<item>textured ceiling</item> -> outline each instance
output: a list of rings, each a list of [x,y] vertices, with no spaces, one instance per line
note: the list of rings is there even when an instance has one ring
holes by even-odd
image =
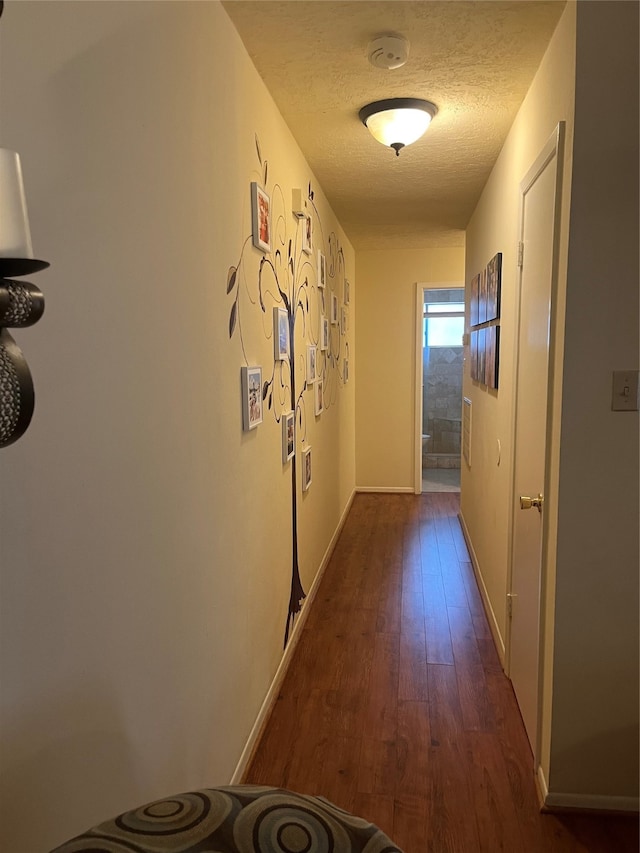
[[[564,2],[429,0],[372,2],[368,0],[286,0],[227,0],[223,5],[355,248],[406,248],[463,246],[464,230],[564,7]],[[357,117],[359,109],[368,102],[390,97],[422,97],[435,103],[439,110],[426,134],[396,157],[393,151],[376,142]],[[400,33],[411,41],[407,65],[393,71],[375,69],[367,60],[367,45],[372,38],[385,33]]]

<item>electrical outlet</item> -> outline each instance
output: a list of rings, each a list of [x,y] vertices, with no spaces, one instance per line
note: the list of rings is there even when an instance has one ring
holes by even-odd
[[[630,370],[626,371],[613,371],[612,403],[611,407],[613,411],[638,411],[638,393],[640,374],[639,370]]]

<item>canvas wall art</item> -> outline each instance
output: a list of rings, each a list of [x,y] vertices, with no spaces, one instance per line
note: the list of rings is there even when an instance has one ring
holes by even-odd
[[[499,347],[500,326],[492,325],[485,328],[485,361],[484,382],[490,389],[498,389]]]
[[[477,379],[480,383],[485,384],[485,375],[486,353],[486,328],[482,328],[477,331],[478,337],[477,375]]]
[[[469,313],[470,319],[470,326],[473,327],[478,325],[479,309],[478,305],[480,285],[480,274],[478,274],[472,278],[470,294],[470,309]]]
[[[478,323],[481,324],[485,323],[487,319],[487,270],[485,267],[480,274],[479,290],[478,309]]]
[[[470,375],[472,380],[477,381],[478,377],[478,331],[473,329],[470,333]]]
[[[497,253],[489,262],[487,269],[487,284],[486,307],[486,321],[491,321],[500,318],[501,286],[502,253]]]

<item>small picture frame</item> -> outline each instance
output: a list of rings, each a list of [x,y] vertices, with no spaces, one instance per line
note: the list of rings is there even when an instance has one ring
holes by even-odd
[[[325,288],[326,284],[326,259],[324,254],[318,249],[317,268],[317,279],[319,288]]]
[[[330,319],[331,325],[338,325],[338,300],[336,295],[332,293],[331,295],[330,312]]]
[[[328,318],[322,315],[321,320],[321,342],[320,347],[322,351],[328,350],[329,346],[329,342],[330,326]]]
[[[257,182],[251,182],[252,233],[253,245],[264,253],[271,252],[271,233],[270,229],[271,223],[270,198],[268,194],[261,188]]]
[[[310,255],[312,252],[312,221],[311,216],[306,215],[302,220],[303,235],[302,244],[302,249],[305,254]]]
[[[323,386],[324,384],[322,379],[317,379],[314,390],[315,411],[315,415],[318,416],[323,412],[324,408],[324,395]]]
[[[341,310],[340,321],[341,328],[341,332],[344,336],[348,329],[348,312],[346,308],[342,306]]]
[[[343,362],[343,380],[345,384],[349,381],[349,359],[345,358]]]
[[[350,301],[350,282],[345,278],[344,285],[344,300],[343,300],[345,305],[349,305]]]
[[[242,402],[243,422],[243,430],[248,431],[253,429],[263,421],[262,378],[262,367],[254,366],[241,367]]]
[[[284,465],[294,456],[295,450],[295,413],[291,411],[282,415],[282,459]]]
[[[307,383],[312,384],[316,382],[317,376],[317,345],[308,345],[307,350]]]
[[[312,481],[312,462],[311,447],[308,447],[302,450],[302,489],[305,493],[309,488]]]
[[[282,308],[274,307],[273,312],[274,336],[274,356],[276,361],[288,360],[290,354],[290,340],[288,312]]]

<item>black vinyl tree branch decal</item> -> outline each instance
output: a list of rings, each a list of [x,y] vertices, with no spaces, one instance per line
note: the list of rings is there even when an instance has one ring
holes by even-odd
[[[229,338],[238,333],[245,363],[249,364],[242,329],[242,311],[258,307],[263,317],[263,329],[267,339],[273,334],[272,316],[274,306],[284,310],[288,319],[290,348],[288,361],[274,358],[271,376],[263,381],[262,400],[278,425],[287,411],[293,411],[296,425],[296,444],[306,441],[307,423],[305,392],[310,387],[305,345],[302,353],[296,354],[296,328],[306,344],[319,345],[322,316],[329,316],[325,300],[340,281],[344,282],[344,255],[336,234],[331,231],[326,242],[327,268],[327,287],[318,287],[317,268],[310,255],[303,250],[303,233],[304,219],[295,219],[281,186],[275,183],[271,191],[271,251],[261,256],[256,276],[248,263],[260,250],[253,248],[251,233],[244,239],[237,264],[229,268],[226,285],[227,295],[233,297],[229,318]],[[292,556],[291,585],[284,639],[285,647],[296,617],[306,596],[300,577],[298,551],[297,453],[293,454],[291,465]],[[324,384],[325,408],[329,408],[336,398],[341,375],[339,370],[342,341],[339,326],[332,325],[328,348],[317,352],[318,373]],[[320,250],[325,254],[325,239],[312,188],[309,183],[307,205],[313,220],[314,252]],[[268,162],[262,158],[259,142],[256,135],[256,149],[263,186],[267,186]],[[288,224],[295,229],[295,235],[289,236]]]

